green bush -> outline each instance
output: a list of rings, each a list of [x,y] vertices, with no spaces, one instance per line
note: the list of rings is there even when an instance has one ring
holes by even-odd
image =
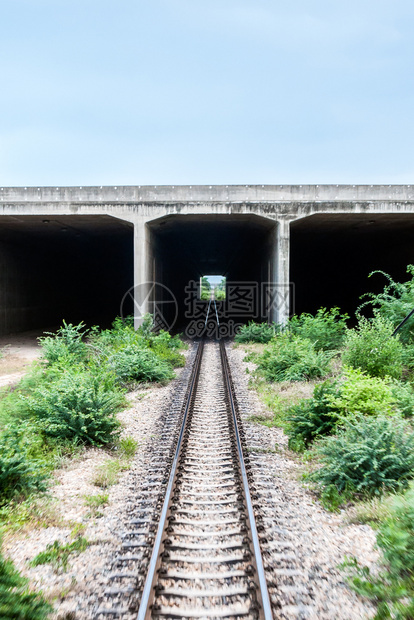
[[[162,360],[156,353],[148,349],[142,349],[132,346],[127,346],[118,351],[110,357],[109,362],[119,380],[125,383],[134,381],[139,382],[163,382],[171,379],[174,375],[171,365],[167,362]]]
[[[0,504],[11,499],[16,496],[27,496],[34,492],[46,491],[46,477],[42,461],[38,459],[34,459],[31,453],[33,438],[35,431],[32,425],[26,423],[19,426],[13,425],[2,432],[0,436]]]
[[[315,439],[322,436],[331,434],[335,430],[338,419],[338,413],[331,403],[331,398],[337,396],[338,392],[338,385],[334,382],[326,381],[315,386],[312,398],[300,400],[297,404],[293,405],[287,410],[286,417],[289,423],[287,431],[289,439],[289,447],[294,450],[301,451],[306,448]]]
[[[393,398],[396,404],[396,408],[403,417],[408,418],[414,416],[414,388],[412,384],[400,382],[401,381],[394,380],[390,385],[391,390]]]
[[[124,402],[124,396],[118,391],[106,389],[99,375],[94,375],[85,370],[69,369],[58,376],[53,382],[42,384],[34,390],[30,396],[22,397],[26,403],[30,414],[41,423],[45,436],[57,438],[62,441],[69,440],[87,444],[98,445],[106,444],[113,441],[118,432],[119,424],[116,418],[116,412]]]
[[[340,416],[347,416],[350,414],[362,413],[368,415],[391,414],[396,409],[396,402],[392,388],[389,383],[382,379],[377,377],[372,377],[357,369],[349,368],[344,367],[344,372],[345,380],[341,385],[337,394],[333,394],[328,397],[331,406],[335,408]]]
[[[279,325],[270,325],[267,323],[257,323],[251,320],[248,324],[240,327],[235,337],[235,341],[239,343],[260,343],[265,344],[271,341],[275,334],[280,331]]]
[[[322,466],[311,475],[323,488],[336,487],[339,493],[351,491],[369,495],[379,494],[386,490],[395,490],[405,486],[408,479],[414,477],[414,434],[404,421],[396,417],[379,416],[375,417],[353,416],[343,420],[343,426],[336,436],[321,439],[315,453],[320,457]]]
[[[159,334],[150,338],[150,348],[163,360],[170,363],[174,367],[185,366],[185,357],[177,351],[182,347],[182,342],[177,336],[173,337],[166,331],[161,330]]]
[[[333,353],[321,351],[316,351],[312,342],[299,336],[294,336],[284,333],[275,338],[265,349],[262,355],[257,357],[258,365],[259,370],[268,381],[299,381],[322,377],[328,374]]]
[[[412,620],[414,615],[414,490],[412,486],[404,496],[396,496],[390,508],[391,515],[381,524],[377,537],[377,546],[381,553],[381,570],[373,576],[368,567],[360,567],[355,559],[346,562],[344,566],[351,569],[350,583],[356,592],[371,599],[377,607],[377,612],[375,616],[377,620],[389,618]]]
[[[357,328],[348,331],[345,340],[345,349],[342,356],[343,363],[354,368],[358,368],[373,376],[382,377],[389,376],[398,379],[402,376],[404,356],[404,347],[397,336],[392,338],[393,328],[393,323],[379,315],[370,320],[360,316]]]
[[[320,307],[315,316],[307,313],[292,317],[289,322],[288,328],[291,333],[310,340],[314,343],[316,350],[338,350],[343,344],[347,329],[346,321],[349,318],[347,314],[340,314],[340,309],[336,307],[329,310]]]
[[[137,331],[139,335],[145,339],[149,339],[153,335],[154,325],[153,315],[149,313],[146,313],[143,318],[143,321]],[[130,327],[134,327],[131,324]]]
[[[42,356],[50,365],[61,360],[71,360],[72,363],[77,363],[86,359],[88,350],[87,346],[82,339],[85,334],[85,326],[82,322],[75,326],[71,324],[67,324],[63,320],[63,326],[54,334],[47,332],[48,336],[39,339],[42,350]]]
[[[403,283],[395,282],[391,276],[381,271],[375,271],[369,274],[369,278],[379,273],[386,278],[388,282],[381,293],[377,294],[369,292],[362,296],[365,300],[358,309],[359,313],[364,307],[371,306],[375,313],[379,315],[391,322],[394,330],[414,308],[414,265],[407,265],[407,272],[412,278]],[[403,343],[414,343],[414,315],[402,327],[398,333]]]
[[[45,620],[52,611],[52,607],[45,601],[41,595],[28,590],[28,580],[21,576],[10,560],[7,560],[0,554],[0,618],[5,619],[28,620]]]

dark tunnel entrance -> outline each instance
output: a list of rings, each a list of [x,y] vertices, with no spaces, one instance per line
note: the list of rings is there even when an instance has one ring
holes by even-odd
[[[328,215],[324,214],[309,217],[293,222],[291,227],[290,277],[295,286],[295,313],[314,312],[321,306],[329,307],[338,306],[352,316],[361,302],[359,296],[368,291],[381,292],[387,281],[379,275],[368,279],[369,273],[378,269],[390,274],[397,281],[407,280],[406,266],[414,261],[414,215],[402,214],[354,214]]]
[[[268,320],[266,310],[261,302],[261,284],[272,280],[272,258],[274,250],[275,222],[252,215],[241,216],[237,215],[217,216],[168,216],[150,223],[149,227],[150,231],[152,254],[152,267],[151,280],[160,283],[169,289],[177,300],[178,312],[175,330],[182,331],[194,320],[202,322],[205,318],[208,305],[207,301],[192,304],[192,300],[199,299],[200,277],[209,274],[219,274],[226,278],[226,300],[220,303],[220,318],[223,324],[232,325],[244,323],[251,319],[260,320]],[[165,304],[165,311],[172,321],[173,308]]]
[[[108,325],[119,314],[122,297],[133,284],[133,225],[106,215],[92,216],[0,216],[0,335],[60,325],[63,319],[73,323],[83,320],[88,324]]]

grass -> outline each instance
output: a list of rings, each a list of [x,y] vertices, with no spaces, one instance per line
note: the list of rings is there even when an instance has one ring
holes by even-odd
[[[103,516],[103,514],[100,509],[107,505],[109,501],[109,495],[101,493],[94,495],[88,495],[84,496],[84,502],[86,506],[90,508],[91,512],[88,516],[96,518]]]
[[[42,497],[31,496],[23,501],[14,501],[0,508],[0,532],[5,535],[11,534],[18,531],[20,533],[28,533],[35,529],[53,527],[61,527],[64,523],[67,527],[67,523],[59,513],[55,503],[52,499],[44,496]]]
[[[110,458],[96,468],[93,479],[93,483],[94,485],[105,489],[117,483],[119,479],[121,472],[126,471],[130,468],[132,458],[134,457],[138,447],[138,442],[131,436],[118,438],[113,447],[114,450],[117,454],[117,458]]]
[[[117,483],[119,479],[121,472],[126,471],[130,468],[132,459],[136,453],[138,446],[138,442],[131,436],[117,438],[112,448],[113,452],[118,456],[115,458],[108,458],[96,468],[92,482],[94,485],[105,489]]]
[[[284,429],[288,428],[288,422],[286,418],[286,411],[292,405],[297,403],[300,399],[310,397],[316,381],[302,382],[294,382],[268,383],[262,379],[256,376],[251,376],[249,383],[249,388],[255,389],[261,401],[266,407],[268,414],[257,414],[250,417],[251,421],[262,424],[269,427],[278,427]]]
[[[76,538],[73,542],[62,545],[59,541],[55,540],[54,543],[48,544],[45,550],[36,555],[30,563],[30,566],[34,567],[46,564],[51,564],[55,571],[61,570],[66,571],[69,559],[72,554],[85,551],[89,545],[89,541],[81,536]]]
[[[371,498],[351,505],[346,508],[346,514],[345,518],[348,523],[353,524],[367,524],[374,528],[376,528],[383,522],[392,516],[392,505],[396,495],[392,494]]]
[[[106,489],[118,482],[121,472],[129,469],[130,465],[128,461],[120,459],[110,458],[96,468],[92,482],[96,486]]]
[[[121,437],[116,444],[115,448],[119,453],[121,458],[130,459],[134,456],[137,451],[138,446],[138,442],[134,438],[130,436]]]

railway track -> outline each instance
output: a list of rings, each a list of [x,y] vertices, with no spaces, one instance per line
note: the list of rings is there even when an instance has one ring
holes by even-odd
[[[229,368],[224,344],[200,342],[188,390],[183,418],[146,578],[137,618],[141,620],[152,618],[272,618],[270,605],[248,483],[249,475],[244,458]]]

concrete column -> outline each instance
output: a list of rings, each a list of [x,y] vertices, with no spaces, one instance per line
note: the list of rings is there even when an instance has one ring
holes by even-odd
[[[151,276],[151,268],[152,264],[151,255],[151,249],[149,235],[149,231],[144,220],[134,222],[134,325],[136,329],[142,324],[144,314],[149,311],[150,307],[149,301]]]
[[[272,286],[269,292],[272,296],[271,300],[270,315],[270,320],[280,324],[285,324],[288,320],[290,311],[289,286],[290,231],[290,222],[285,220],[279,220],[274,232],[274,242],[272,254]]]

